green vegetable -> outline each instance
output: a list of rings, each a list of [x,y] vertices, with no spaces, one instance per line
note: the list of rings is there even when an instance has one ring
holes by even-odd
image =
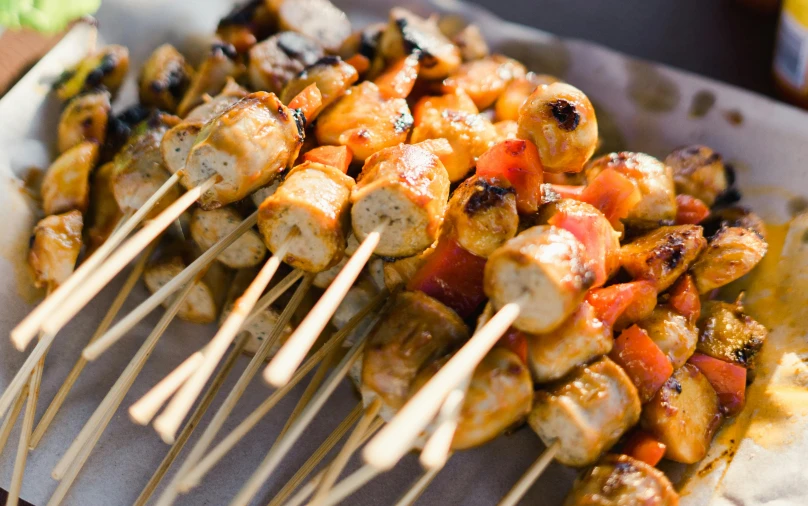
[[[62,30],[71,22],[85,15],[94,13],[99,7],[101,0],[0,0],[0,25],[11,29],[30,28],[42,32],[57,32]]]

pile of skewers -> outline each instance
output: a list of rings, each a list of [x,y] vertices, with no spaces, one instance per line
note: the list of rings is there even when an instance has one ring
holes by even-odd
[[[703,458],[723,420],[739,413],[767,329],[743,312],[743,301],[718,301],[719,289],[749,273],[766,253],[765,227],[755,214],[738,206],[733,176],[717,153],[702,145],[676,149],[663,162],[643,153],[621,152],[593,158],[599,144],[596,114],[585,93],[549,75],[535,75],[514,59],[490,53],[478,27],[392,9],[389,21],[354,32],[346,16],[326,0],[249,2],[221,20],[209,55],[194,69],[172,45],[157,47],[138,75],[140,104],[115,116],[111,105],[129,69],[127,48],[112,45],[94,51],[53,86],[64,107],[58,128],[58,157],[45,173],[41,191],[43,218],[35,227],[29,260],[37,281],[50,295],[11,333],[20,352],[39,336],[37,344],[0,399],[2,445],[25,405],[9,504],[17,504],[27,453],[41,440],[82,371],[161,304],[166,312],[53,470],[59,485],[48,505],[59,505],[173,318],[220,326],[218,332],[128,410],[135,423],[151,424],[171,449],[135,503],[146,504],[244,352],[253,358],[155,503],[166,506],[194,487],[312,370],[318,369],[278,439],[231,504],[249,505],[301,436],[340,382],[349,377],[361,397],[356,407],[270,504],[336,504],[417,448],[426,472],[397,504],[412,504],[454,452],[482,445],[526,422],[548,447],[500,504],[515,505],[552,460],[583,469],[565,504],[678,504],[672,483],[655,467],[663,458],[691,465]],[[46,354],[63,327],[133,260],[135,265],[96,332],[36,427],[33,421]],[[262,378],[277,389],[226,437],[213,444],[248,386],[269,359]],[[152,295],[126,316],[115,321],[124,302],[141,277]],[[364,442],[364,466],[339,482],[348,459]],[[334,460],[313,478],[308,476],[354,425]]]

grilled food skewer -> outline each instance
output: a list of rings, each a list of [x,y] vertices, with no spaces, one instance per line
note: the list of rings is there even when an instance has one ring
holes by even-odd
[[[190,356],[146,393],[141,399],[129,408],[130,418],[136,423],[143,426],[148,425],[164,405],[201,364],[204,358],[203,350],[196,352]]]

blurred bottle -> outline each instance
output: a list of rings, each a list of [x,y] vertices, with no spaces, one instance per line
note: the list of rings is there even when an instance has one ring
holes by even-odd
[[[783,98],[801,107],[808,108],[808,0],[784,0],[781,11],[773,64],[773,72],[776,88]]]

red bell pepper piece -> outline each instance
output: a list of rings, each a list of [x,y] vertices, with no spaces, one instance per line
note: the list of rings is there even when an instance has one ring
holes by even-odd
[[[653,466],[656,466],[664,456],[666,449],[666,445],[647,432],[637,429],[627,439],[624,444],[622,450],[624,454]]]
[[[509,139],[496,144],[478,158],[476,171],[477,175],[492,184],[496,184],[496,179],[506,179],[516,191],[518,212],[525,214],[536,212],[541,201],[541,186],[543,182],[543,168],[537,148],[532,142],[519,139]]]
[[[613,361],[622,367],[637,388],[641,402],[644,403],[650,401],[656,393],[673,373],[673,366],[665,354],[643,329],[637,326],[633,325],[622,332],[615,340],[614,346],[609,356]]]
[[[357,53],[353,56],[347,59],[346,62],[351,65],[356,69],[357,73],[361,75],[368,71],[370,67],[370,60],[366,56]]]
[[[570,213],[559,210],[548,220],[549,224],[566,230],[571,233],[584,245],[586,253],[591,261],[595,276],[593,287],[600,287],[606,282],[610,274],[617,269],[617,265],[619,261],[619,244],[614,236],[614,229],[603,217],[595,213],[587,214],[574,212]]]
[[[303,160],[312,162],[319,163],[333,167],[346,174],[352,160],[352,154],[350,150],[347,146],[319,146],[303,154]]]
[[[626,283],[615,284],[605,288],[590,290],[586,297],[587,301],[594,307],[599,319],[614,329],[619,330],[649,315],[655,307],[657,302],[657,291],[652,281],[634,281]]]
[[[526,335],[512,326],[499,340],[495,346],[504,348],[516,354],[521,359],[523,363],[527,364],[528,344]]]
[[[709,207],[701,200],[689,195],[681,194],[676,196],[677,210],[675,221],[677,225],[688,224],[698,224],[706,218],[710,212]]]
[[[592,180],[582,192],[581,199],[599,209],[615,227],[621,227],[620,220],[626,218],[631,211],[640,201],[642,197],[640,192],[630,179],[613,169],[605,169]]]
[[[696,352],[688,361],[697,367],[706,377],[718,395],[719,401],[723,409],[728,416],[733,416],[739,413],[744,407],[747,370],[740,366]]]
[[[410,290],[419,290],[440,301],[455,311],[462,319],[470,316],[486,299],[483,289],[483,274],[486,258],[477,256],[467,251],[450,237],[444,236],[439,241],[434,251],[426,258],[425,262],[412,277],[406,287]]]
[[[687,318],[691,323],[695,323],[699,319],[701,307],[700,298],[698,291],[691,275],[685,274],[677,280],[670,291],[670,297],[668,303],[672,308]]]
[[[412,90],[418,75],[420,66],[418,54],[411,54],[391,64],[387,70],[374,80],[382,96],[389,99],[398,98],[406,98]]]
[[[300,110],[308,122],[312,118],[313,118],[322,106],[322,95],[316,84],[311,84],[305,88],[289,102],[288,107],[294,110]]]

